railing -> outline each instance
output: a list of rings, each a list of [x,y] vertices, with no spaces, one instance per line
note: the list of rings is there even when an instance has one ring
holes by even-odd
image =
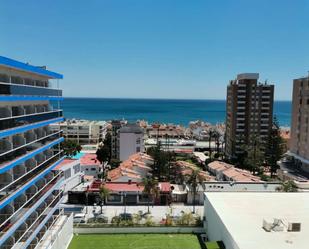
[[[59,117],[62,117],[62,110],[57,110],[55,111],[39,113],[28,115],[24,115],[16,117],[12,117],[9,119],[1,119],[0,122],[0,130],[4,130],[14,128],[25,125],[52,119]]]
[[[56,132],[48,134],[47,135],[36,139],[30,142],[20,146],[4,152],[0,154],[0,157],[1,158],[9,153],[16,152],[18,150],[23,148],[27,150],[28,152],[27,146],[32,145],[35,143],[40,142],[44,143],[45,141],[46,143],[45,139],[47,139],[53,136],[55,136],[59,134],[59,136],[62,136],[62,132],[61,130]],[[1,163],[1,159],[0,159],[0,163]]]
[[[8,230],[11,226],[10,220],[15,216],[16,217],[22,216],[23,214],[22,210],[28,210],[39,200],[45,195],[47,191],[53,188],[64,175],[63,172],[58,172],[44,187],[40,189],[17,210],[12,214],[10,215],[1,215],[5,217],[5,218],[1,220],[5,220],[0,224],[0,232],[4,232]]]
[[[62,90],[59,89],[55,89],[39,86],[26,85],[22,84],[6,83],[0,82],[0,94],[7,95],[29,95],[34,96],[38,95],[39,96],[62,96]]]
[[[63,141],[64,140],[61,136],[61,138],[58,138],[51,140],[45,142],[49,142],[50,143],[41,144],[43,145],[38,148],[34,149],[30,151],[22,151],[25,153],[21,154],[16,153],[18,154],[13,155],[13,157],[9,158],[6,155],[5,161],[3,162],[3,158],[0,159],[3,163],[1,165],[0,163],[0,173],[3,173],[14,167],[35,156],[56,145],[57,145]],[[15,157],[18,156],[19,154],[19,157]]]
[[[9,193],[1,197],[0,205],[0,209],[1,209],[7,205],[9,203],[15,199],[33,185],[41,178],[42,178],[48,173],[57,165],[54,164],[56,163],[52,164],[48,167],[47,168],[43,168],[41,171],[31,178],[24,184],[20,186],[11,193]],[[57,163],[59,160],[56,162]]]
[[[1,201],[18,189],[22,187],[23,185],[24,184],[28,182],[47,168],[45,167],[48,166],[56,162],[61,157],[62,151],[61,151],[49,158],[45,161],[34,168],[17,179],[13,182],[7,185],[3,188],[0,191],[0,193],[4,193],[5,192],[7,194],[0,197],[0,201]]]

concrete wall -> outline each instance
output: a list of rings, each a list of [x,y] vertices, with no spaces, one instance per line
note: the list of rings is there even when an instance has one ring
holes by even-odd
[[[185,233],[183,234],[192,233],[205,233],[205,231],[203,227],[108,227],[104,228],[74,228],[74,233],[81,234],[137,234],[154,233],[158,234],[163,233],[161,234],[168,233]]]
[[[209,201],[206,195],[204,207],[205,209],[204,214],[206,218],[204,225],[207,237],[209,241],[223,241],[225,248],[230,249],[239,249],[239,248],[223,223],[221,219]]]
[[[119,143],[120,149],[119,147],[120,155],[120,160],[123,161],[129,158],[130,155],[137,153],[136,149],[138,148],[136,147],[140,147],[140,151],[138,152],[144,152],[143,134],[127,133],[120,133],[119,136]],[[136,143],[137,139],[140,139],[140,144],[138,144]]]

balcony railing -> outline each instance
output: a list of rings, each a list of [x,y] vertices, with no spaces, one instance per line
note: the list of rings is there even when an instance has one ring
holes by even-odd
[[[0,202],[7,197],[24,186],[25,184],[29,182],[51,165],[61,158],[63,152],[59,152],[34,168],[30,171],[23,175],[19,178],[13,182],[7,185],[3,188],[0,191]]]
[[[53,178],[49,180],[46,184],[30,197],[27,201],[11,214],[1,214],[1,217],[0,232],[4,233],[5,232],[13,225],[11,221],[14,217],[14,220],[18,220],[18,217],[22,217],[22,214],[23,216],[25,210],[29,210],[32,207],[40,200],[43,198],[43,197],[48,191],[53,189],[61,183],[60,180],[65,178],[64,177],[64,173],[61,171],[55,174]]]
[[[42,96],[62,96],[62,90],[58,89],[54,89],[45,87],[28,85],[19,84],[7,83],[0,82],[0,94],[3,95],[15,95]]]
[[[0,157],[0,169],[3,168],[6,163],[14,161],[28,154],[30,154],[39,149],[44,147],[46,145],[50,144],[55,141],[56,141],[61,137],[59,132],[52,134],[43,138],[36,142],[32,143],[32,142],[25,146],[22,146],[6,153]],[[61,142],[60,140],[59,143]]]
[[[31,174],[31,178],[29,178],[25,183],[24,181],[22,185],[15,185],[16,188],[14,190],[11,186],[10,188],[11,192],[6,193],[2,193],[1,197],[0,198],[0,209],[1,209],[7,205],[23,193],[33,185],[40,179],[44,177],[47,174],[56,166],[59,160],[55,163],[49,164],[51,163],[46,164],[49,166],[41,167],[36,170],[35,174]]]
[[[58,117],[62,117],[62,110],[54,110],[56,111],[51,111],[38,113],[27,115],[23,115],[16,117],[12,117],[0,120],[0,130],[10,129],[13,128],[25,125],[43,121],[53,119]]]
[[[21,208],[23,209],[19,211],[17,218],[15,215],[14,220],[15,221],[11,223],[9,222],[7,223],[3,229],[0,234],[0,247],[2,248],[3,244],[7,241],[24,222],[29,220],[30,215],[39,208],[42,203],[46,200],[59,185],[62,181],[58,181],[53,185],[47,185],[47,188],[44,188],[42,194],[43,194],[41,198],[39,199],[32,199],[29,206],[26,207],[28,208]],[[49,204],[54,203],[52,199],[49,203]],[[42,211],[39,213],[42,214]]]

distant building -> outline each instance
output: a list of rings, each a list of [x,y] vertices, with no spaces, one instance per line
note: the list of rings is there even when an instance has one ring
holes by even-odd
[[[144,152],[144,132],[143,128],[142,128],[136,124],[128,124],[119,129],[119,161],[123,161],[127,159],[133,154],[141,152]]]
[[[219,241],[224,244],[224,248],[233,249],[292,249],[290,248],[304,249],[308,248],[309,219],[308,210],[309,210],[308,193],[287,193],[265,192],[255,193],[257,192],[224,192],[205,192],[204,214],[205,218],[205,232],[209,241]]]
[[[62,130],[64,138],[68,140],[74,140],[78,142],[78,143],[82,145],[87,144],[95,144],[99,143],[100,140],[104,140],[106,133],[107,133],[108,123],[104,121],[97,121],[79,120],[71,119],[73,120],[68,120],[58,123],[53,124],[51,125],[51,129],[55,131],[60,130]]]
[[[309,77],[305,77],[303,78],[295,79],[293,83],[293,89],[292,112],[291,137],[290,142],[290,149],[288,154],[294,157],[295,161],[294,160],[295,167],[298,167],[307,172],[309,172],[309,94]]]
[[[221,181],[230,181],[239,182],[237,181],[244,182],[259,182],[261,181],[260,177],[256,176],[255,176],[250,172],[249,171],[237,168],[230,164],[224,162],[218,161],[213,161],[207,165],[207,170],[216,177],[216,180]]]
[[[257,73],[246,73],[237,75],[237,79],[231,81],[227,88],[226,117],[226,142],[225,153],[228,158],[233,158],[243,151],[241,147],[245,144],[249,144],[250,141],[255,135],[261,142],[266,140],[272,127],[273,111],[274,85],[262,84],[258,82],[259,74]]]
[[[111,124],[112,124],[111,142],[111,158],[114,159],[118,159],[120,158],[119,147],[119,130],[122,126],[126,124],[126,121],[122,120],[112,120]]]

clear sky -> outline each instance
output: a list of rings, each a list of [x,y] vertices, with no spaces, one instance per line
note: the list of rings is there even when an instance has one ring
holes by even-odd
[[[0,54],[8,57],[38,65],[47,65],[49,69],[63,73],[65,78],[62,82],[65,96],[101,97],[225,99],[227,86],[229,80],[235,78],[237,73],[246,72],[260,72],[261,80],[275,83],[275,99],[291,99],[292,79],[306,75],[309,68],[309,0],[206,0],[202,1],[176,0],[118,0],[102,1],[86,0],[0,0]]]

